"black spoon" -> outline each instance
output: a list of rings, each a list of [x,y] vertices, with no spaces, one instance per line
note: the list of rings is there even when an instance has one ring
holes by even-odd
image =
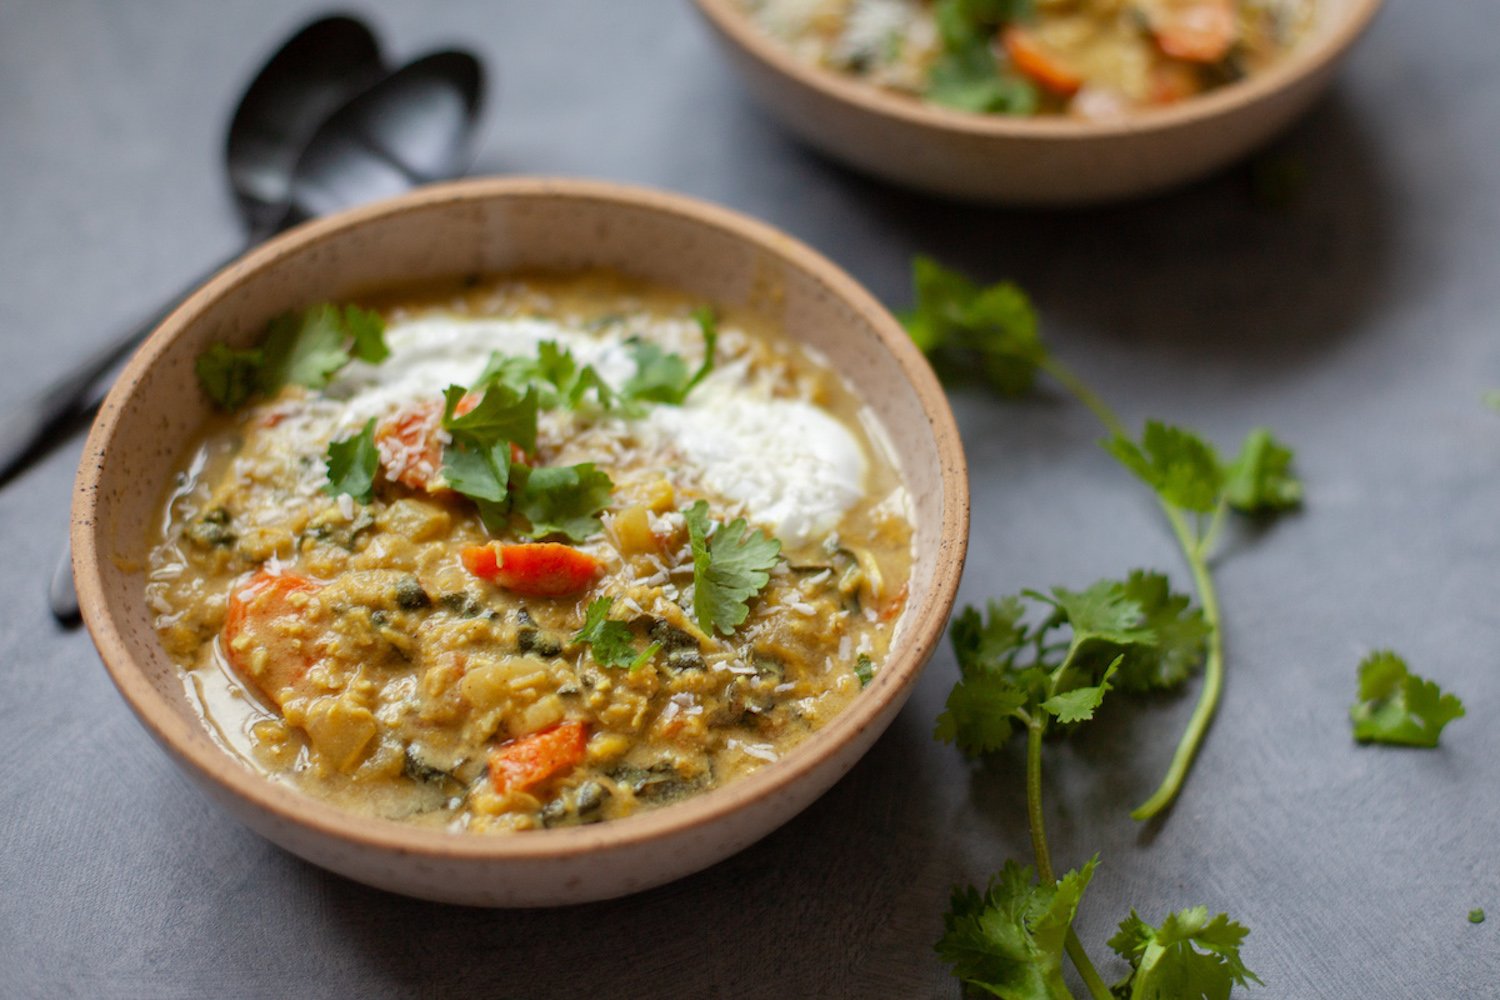
[[[310,218],[403,192],[418,184],[456,176],[465,169],[479,115],[484,85],[482,69],[474,56],[458,51],[443,51],[419,58],[353,98],[319,126],[294,166],[280,215],[270,227],[271,234]],[[70,569],[66,556],[49,584],[49,603],[57,620],[70,624],[79,618]]]
[[[292,172],[312,134],[328,115],[384,73],[377,42],[367,26],[351,17],[335,16],[310,23],[288,40],[265,64],[243,96],[229,127],[225,154],[231,186],[251,246],[272,234],[285,213]],[[189,292],[229,260],[207,271],[156,313],[87,354],[67,375],[47,385],[0,420],[0,485],[9,480],[25,463],[58,438],[61,425],[96,408],[109,384],[103,379]]]

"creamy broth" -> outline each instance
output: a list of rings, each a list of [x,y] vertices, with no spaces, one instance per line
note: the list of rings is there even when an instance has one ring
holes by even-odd
[[[573,277],[525,276],[393,294],[365,302],[384,317],[390,356],[377,364],[352,362],[317,391],[292,386],[215,421],[180,474],[152,548],[147,595],[159,632],[212,733],[251,766],[350,810],[458,830],[521,830],[613,819],[711,789],[778,759],[847,705],[879,670],[899,627],[911,565],[909,503],[898,470],[859,400],[824,361],[750,314],[720,314],[714,368],[680,405],[543,407],[532,452],[513,454],[529,474],[590,463],[611,481],[595,530],[528,541],[526,517],[485,525],[473,500],[450,489],[437,450],[452,444],[438,422],[445,387],[472,385],[495,353],[526,358],[555,343],[616,388],[631,383],[643,341],[697,368],[706,342],[686,297],[600,273]],[[698,502],[732,543],[734,519],[780,542],[780,552],[737,627],[702,627],[687,512]],[[329,441],[347,441],[373,420],[380,466],[369,503],[327,490]],[[591,568],[586,583],[556,594],[509,579],[541,554]],[[609,597],[603,622],[633,656],[611,662],[602,638],[585,639],[592,604]]]

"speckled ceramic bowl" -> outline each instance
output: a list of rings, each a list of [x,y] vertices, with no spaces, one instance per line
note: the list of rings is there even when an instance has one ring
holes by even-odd
[[[693,0],[755,98],[803,140],[834,158],[887,180],[940,195],[987,202],[1021,204],[1085,204],[1145,195],[1200,177],[1246,154],[1292,122],[1325,90],[1339,61],[1372,20],[1381,0],[1315,0],[1320,11],[1310,34],[1282,62],[1245,80],[1168,107],[1143,111],[1118,121],[1091,122],[1061,117],[1018,117],[972,114],[930,105],[800,61],[735,7],[733,0]]]
[[[751,844],[805,807],[853,766],[899,710],[942,634],[963,566],[968,526],[967,478],[959,437],[944,395],[928,366],[887,311],[841,270],[800,243],[758,222],[687,198],[606,184],[522,179],[484,180],[434,187],[296,229],[251,253],[213,278],[165,321],[136,355],[107,399],[90,436],[77,480],[72,525],[74,568],[83,613],[105,665],[131,708],[188,775],[238,818],[277,844],[319,865],[369,884],[418,897],[480,905],[536,906],[600,899],[642,890],[703,868]],[[913,497],[916,559],[899,643],[875,679],[844,712],[781,760],[741,780],[678,804],[606,824],[496,836],[454,834],[349,814],[261,775],[214,743],[186,697],[181,671],[161,648],[142,594],[147,539],[172,478],[210,412],[193,376],[193,359],[214,339],[243,345],[280,311],[396,283],[520,269],[573,270],[605,267],[728,306],[757,310],[824,353],[872,407],[890,439]]]

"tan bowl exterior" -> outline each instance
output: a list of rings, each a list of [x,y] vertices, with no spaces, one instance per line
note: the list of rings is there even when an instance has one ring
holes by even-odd
[[[174,312],[140,349],[107,399],[89,438],[77,479],[72,524],[74,571],[85,620],[114,683],[151,733],[209,794],[258,833],[314,863],[374,886],[428,899],[480,905],[537,906],[596,900],[642,890],[703,868],[753,843],[805,807],[853,766],[900,709],[943,632],[963,567],[968,529],[967,477],[959,437],[945,397],[926,362],[886,310],[841,270],[802,244],[749,218],[686,198],[601,183],[518,179],[475,181],[434,187],[298,228],[248,255],[219,274]],[[606,267],[724,305],[757,310],[826,354],[875,412],[893,444],[914,500],[917,556],[899,646],[873,681],[846,711],[779,762],[728,786],[680,804],[612,823],[507,836],[452,834],[346,813],[262,776],[215,744],[186,697],[182,674],[159,644],[143,597],[145,546],[169,486],[210,412],[193,374],[193,359],[214,339],[247,344],[277,312],[401,282],[530,268],[564,271]]]
[[[902,185],[953,198],[1005,204],[1079,205],[1146,195],[1201,177],[1249,152],[1292,122],[1324,91],[1340,58],[1370,23],[1381,0],[1316,0],[1321,10],[1311,35],[1284,62],[1240,82],[1166,108],[1144,111],[1117,122],[1091,122],[1059,117],[1023,118],[965,113],[926,104],[799,61],[731,5],[733,0],[693,0],[754,97],[800,139],[846,164]]]

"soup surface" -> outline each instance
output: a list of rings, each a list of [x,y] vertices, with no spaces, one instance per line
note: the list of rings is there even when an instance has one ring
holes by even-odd
[[[1024,115],[1061,113],[1096,119],[1117,117],[1139,108],[1170,104],[1255,73],[1282,57],[1305,34],[1313,12],[1313,0],[734,0],[743,11],[802,60],[935,103],[973,112]]]
[[[150,555],[147,595],[159,632],[216,739],[255,767],[350,810],[460,830],[522,830],[618,818],[710,789],[776,760],[850,702],[881,667],[904,607],[912,556],[908,497],[874,423],[834,371],[751,315],[717,317],[678,295],[598,273],[571,277],[526,276],[414,293],[277,319],[260,349],[234,352],[218,344],[198,363],[205,390],[226,407],[177,479]]]

